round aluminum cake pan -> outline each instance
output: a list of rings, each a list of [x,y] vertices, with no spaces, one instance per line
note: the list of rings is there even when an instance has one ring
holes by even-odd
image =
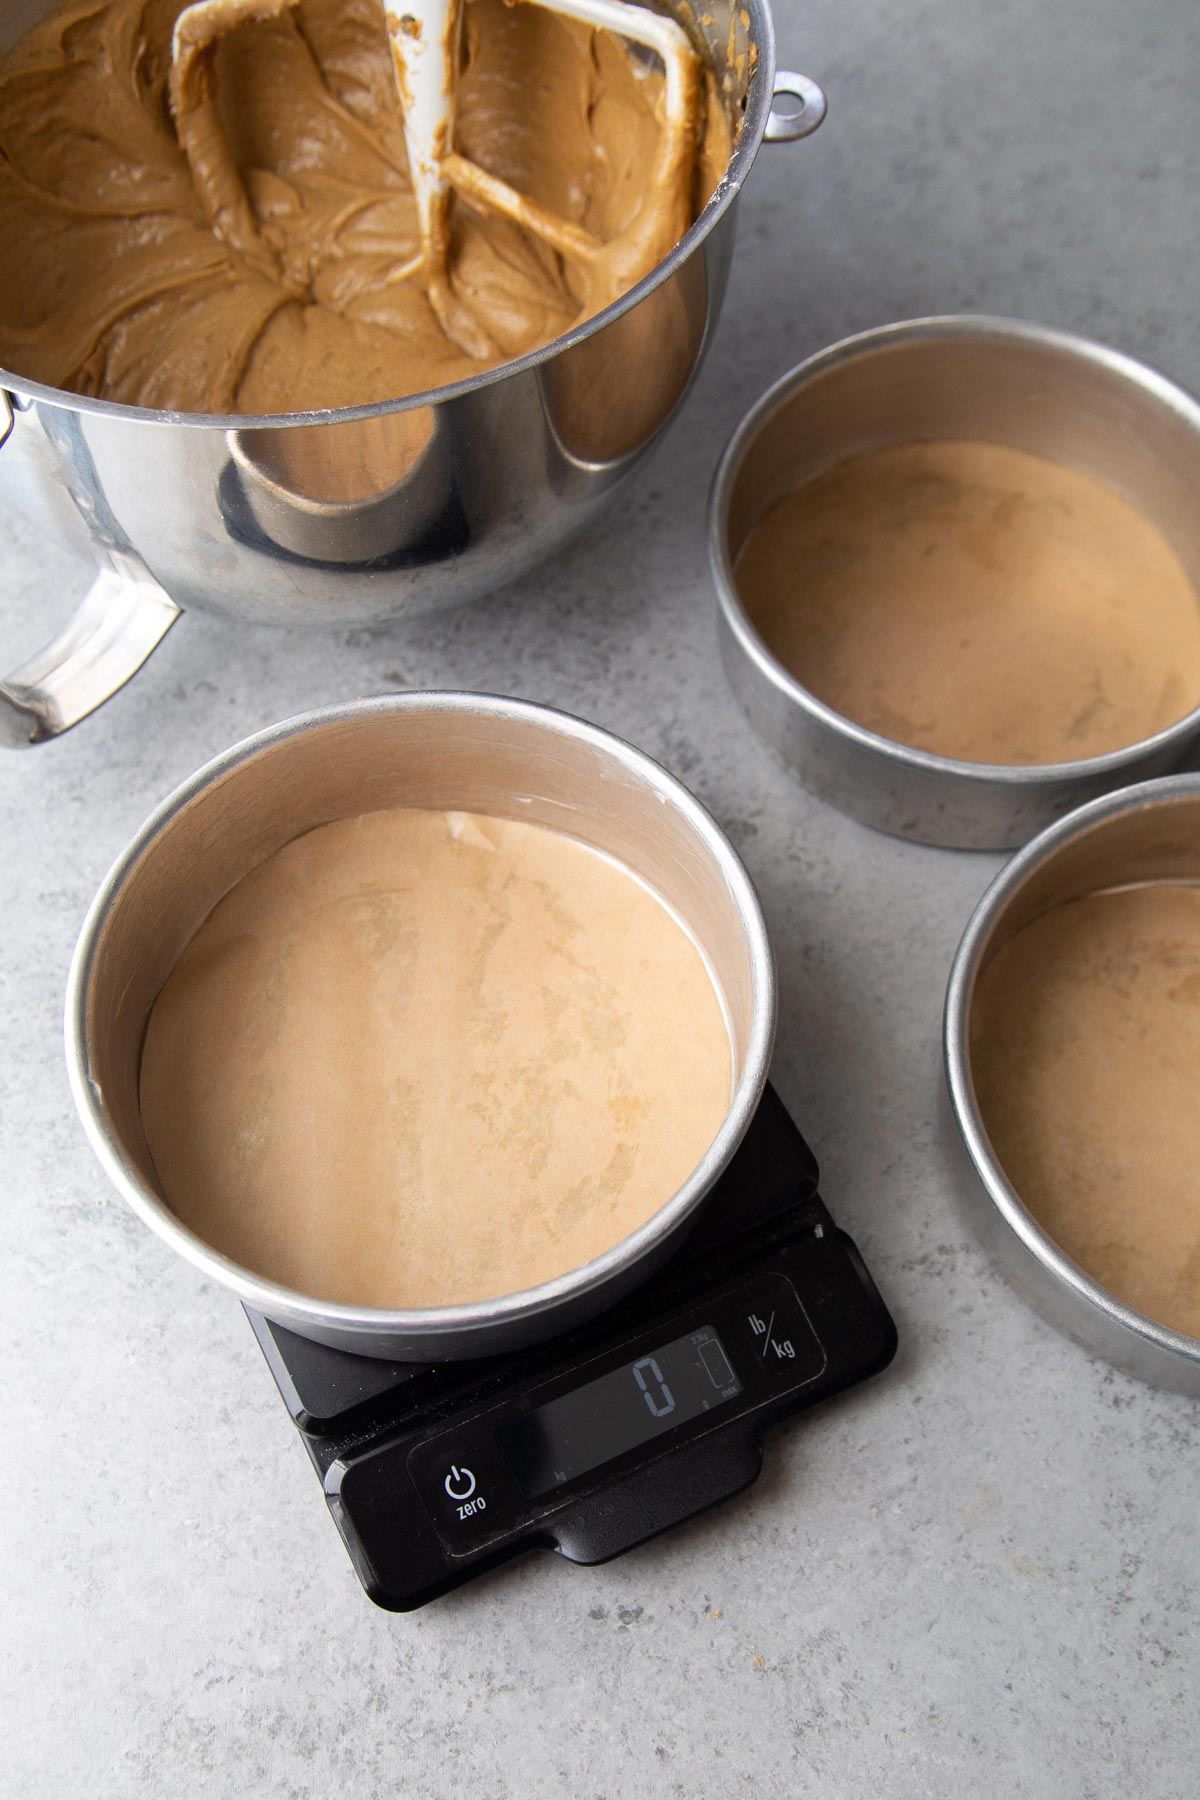
[[[1097,794],[1177,768],[1200,731],[1200,708],[1139,743],[1096,757],[1045,765],[988,765],[944,757],[891,740],[841,715],[810,692],[772,655],[745,610],[736,583],[736,561],[753,528],[779,498],[847,456],[872,448],[939,439],[969,439],[1021,448],[1094,475],[1124,495],[1162,529],[1200,590],[1200,403],[1160,374],[1118,351],[1038,325],[991,317],[945,316],[887,325],[834,344],[787,373],[760,398],[735,431],[720,460],[709,503],[709,553],[718,598],[721,648],[727,676],[753,727],[810,790],[862,822],[892,834],[944,847],[992,849],[1017,847],[1046,825]]]
[[[74,955],[66,1003],[66,1049],[73,1095],[87,1134],[106,1173],[136,1212],[179,1254],[266,1317],[315,1341],[379,1358],[432,1361],[494,1354],[554,1335],[596,1314],[649,1275],[675,1246],[734,1154],[758,1106],[767,1076],[775,1026],[777,977],[758,895],[732,845],[705,809],[673,776],[631,745],[578,718],[519,700],[459,693],[419,692],[346,703],[289,720],[239,744],[202,769],[161,805],[116,863],[92,905]],[[344,816],[407,805],[519,818],[565,832],[623,864],[656,892],[689,931],[705,959],[724,1008],[733,1054],[733,1085],[727,1114],[700,1164],[644,1225],[591,1261],[538,1287],[489,1300],[427,1309],[384,1309],[333,1303],[279,1286],[220,1254],[179,1221],[161,1191],[142,1127],[139,1102],[140,1061],[147,1018],[163,983],[204,918],[242,876],[300,833]]]
[[[972,1220],[995,1260],[1013,1284],[1045,1319],[1099,1357],[1152,1384],[1200,1396],[1200,1340],[1165,1326],[1135,1310],[1097,1282],[1061,1250],[1015,1192],[992,1147],[975,1093],[970,1054],[973,1001],[979,976],[996,950],[1032,919],[1074,898],[1114,888],[1166,881],[1200,886],[1200,774],[1187,774],[1158,780],[1099,798],[1040,834],[1000,872],[974,911],[952,964],[944,1013],[945,1070],[951,1108],[972,1171],[959,1186]]]

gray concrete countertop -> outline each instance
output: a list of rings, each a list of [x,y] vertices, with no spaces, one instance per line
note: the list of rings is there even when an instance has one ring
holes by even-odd
[[[955,309],[1008,313],[1093,332],[1200,388],[1200,146],[1195,95],[1200,19],[1194,0],[776,0],[781,59],[828,84],[830,121],[810,143],[762,155],[744,199],[737,266],[715,349],[683,416],[633,492],[564,556],[495,602],[402,631],[296,638],[186,617],[128,692],[60,743],[0,762],[0,940],[5,1484],[0,1659],[3,1790],[25,1800],[205,1795],[530,1800],[530,1796],[955,1800],[964,1795],[1184,1800],[1197,1786],[1197,1408],[1112,1373],[1043,1326],[997,1276],[961,1221],[940,1146],[939,1012],[948,963],[965,919],[999,859],[926,850],[875,836],[808,798],[743,727],[719,671],[702,535],[706,489],[724,436],[764,384],[826,341],[895,317]],[[85,905],[110,861],[157,799],[216,751],[267,722],[336,697],[422,685],[492,688],[571,708],[633,739],[687,780],[731,832],[759,883],[781,960],[783,1011],[775,1079],[821,1159],[828,1203],[860,1243],[898,1318],[903,1349],[888,1376],[772,1439],[762,1480],[739,1499],[604,1569],[534,1557],[412,1617],[387,1616],[366,1602],[238,1305],[161,1247],[111,1192],[73,1117],[59,1041],[64,974]],[[5,511],[3,660],[16,660],[62,617],[82,571]]]

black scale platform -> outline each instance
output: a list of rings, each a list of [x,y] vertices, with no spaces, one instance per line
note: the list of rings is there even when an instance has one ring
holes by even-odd
[[[382,1607],[408,1611],[528,1550],[548,1547],[579,1564],[605,1561],[742,1489],[759,1474],[766,1428],[882,1370],[895,1354],[896,1329],[853,1243],[833,1222],[817,1191],[816,1161],[774,1091],[768,1088],[747,1136],[676,1255],[633,1293],[588,1324],[545,1343],[493,1359],[432,1365],[387,1363],[316,1345],[250,1311],[250,1323],[324,1486],[326,1498],[367,1594]]]

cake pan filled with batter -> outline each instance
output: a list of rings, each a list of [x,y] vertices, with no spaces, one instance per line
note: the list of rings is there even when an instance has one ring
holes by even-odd
[[[1200,1049],[1200,776],[1183,774],[1099,798],[1041,834],[1002,871],[974,912],[954,961],[945,1009],[945,1058],[951,1103],[976,1179],[963,1187],[984,1237],[1009,1277],[1055,1325],[1119,1366],[1159,1384],[1200,1395],[1200,1109],[1196,1100]]]
[[[613,1302],[666,1255],[733,1154],[763,1093],[774,1030],[774,966],[759,903],[733,847],[691,795],[641,752],[580,721],[528,703],[470,695],[412,694],[340,706],[283,724],[231,750],[163,804],[113,870],[84,924],[66,1002],[68,1053],[76,1102],[96,1152],[133,1207],[179,1251],[268,1317],[316,1340],[383,1358],[487,1355],[562,1330]]]
[[[1011,848],[1069,809],[1105,790],[1177,767],[1200,728],[1200,406],[1187,394],[1133,359],[1072,336],[1013,321],[951,317],[891,325],[831,347],[788,374],[762,398],[733,436],[720,465],[711,502],[710,543],[726,671],[754,726],[811,789],[868,825],[948,847]]]

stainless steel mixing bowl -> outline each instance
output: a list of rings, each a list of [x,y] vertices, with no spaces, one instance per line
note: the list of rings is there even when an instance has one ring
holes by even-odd
[[[348,626],[417,614],[482,595],[516,578],[589,522],[627,480],[680,403],[705,353],[720,309],[732,253],[735,201],[762,142],[804,137],[825,115],[821,90],[802,76],[777,71],[768,0],[720,0],[696,10],[670,0],[704,38],[740,135],[724,176],[700,217],[668,258],[617,303],[541,350],[452,386],[370,407],[263,417],[174,414],[80,398],[0,370],[0,492],[101,570],[83,606],[63,635],[0,682],[0,744],[18,747],[56,735],[90,712],[132,675],[186,606],[252,622]],[[50,10],[54,0],[11,0],[0,23],[1,51]]]
[[[757,1107],[766,1080],[775,1027],[775,970],[757,894],[733,847],[703,807],[672,776],[635,748],[578,719],[521,701],[468,694],[417,693],[346,704],[289,721],[238,745],[194,776],[159,808],[112,870],[90,911],[73,960],[66,1007],[67,1056],[74,1098],[94,1149],[115,1185],[146,1222],[187,1259],[266,1316],[316,1341],[379,1357],[430,1360],[492,1354],[552,1335],[598,1312],[647,1276],[675,1244],[733,1155]],[[321,823],[375,809],[406,805],[483,812],[558,828],[612,857],[645,881],[674,910],[704,955],[725,1011],[734,1059],[730,1108],[700,1165],[642,1227],[587,1264],[537,1288],[483,1302],[419,1310],[386,1310],[337,1304],[280,1287],[229,1261],[183,1225],[163,1198],[142,1129],[139,1102],[140,1059],[148,1011],[181,952],[209,911],[244,874],[285,843]]]

